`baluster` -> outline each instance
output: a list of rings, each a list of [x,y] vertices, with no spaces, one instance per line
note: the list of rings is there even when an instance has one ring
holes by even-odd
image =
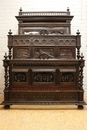
[[[9,51],[9,55],[8,56],[10,60],[12,56],[11,54],[12,44],[12,35],[11,28],[8,33],[9,34],[8,37],[8,45]]]
[[[80,48],[81,46],[80,35],[79,36],[80,33],[78,29],[76,33],[77,35],[77,57],[79,60],[80,56]]]

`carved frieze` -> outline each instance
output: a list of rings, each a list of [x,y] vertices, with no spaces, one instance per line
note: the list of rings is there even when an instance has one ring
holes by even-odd
[[[69,87],[71,86],[67,87],[63,86],[65,87],[12,87],[12,90],[22,90],[20,91],[29,90],[39,91],[37,90],[42,91],[49,91],[62,90],[60,91],[64,90],[62,91],[67,90],[76,90],[78,88],[74,87]]]
[[[60,93],[58,94],[59,100],[74,100],[78,99],[78,94],[76,93]]]
[[[23,45],[30,45],[31,39],[27,38],[26,40],[26,36],[25,38],[21,39],[23,38],[20,39],[16,38],[13,39],[13,46],[20,45],[18,46]]]
[[[10,96],[11,99],[17,99],[15,100],[20,99],[27,99],[27,93],[22,93],[24,94],[20,93],[11,93]]]
[[[65,61],[51,61],[53,60],[49,61],[48,60],[42,61],[37,61],[39,60],[32,61],[34,60],[30,61],[25,61],[27,60],[23,61],[15,60],[17,61],[9,61],[10,66],[11,65],[24,66],[74,66],[78,65],[78,62],[77,62],[73,60],[71,61],[72,60],[68,61],[69,60]]]
[[[67,46],[76,46],[76,39],[69,38],[71,39],[67,38],[69,39],[63,38],[62,39],[58,39],[58,45],[62,46],[60,45]]]
[[[40,38],[38,39],[33,39],[33,43],[37,45],[38,44],[42,45],[43,44],[47,44],[45,45],[51,44],[55,44],[56,41],[54,37],[54,39],[49,38],[51,39],[47,38],[43,39],[45,38]]]
[[[57,44],[59,46],[63,46],[61,45],[66,46],[76,46],[76,37],[66,36],[67,37],[63,36],[61,38],[61,35],[56,35],[52,34],[50,35],[46,36],[48,35],[39,35],[41,36],[37,35],[25,35],[21,38],[19,37],[13,36],[13,46],[19,45],[17,46],[24,45],[28,45],[32,44],[32,39],[33,41],[33,43],[36,44],[43,44],[41,43],[45,44],[43,43],[48,44]]]
[[[65,34],[69,34],[69,28],[65,27],[61,27],[58,25],[57,24],[55,28],[53,24],[53,28],[52,25],[51,26],[50,24],[51,28],[49,27],[45,28],[47,27],[43,28],[45,27],[39,27],[37,24],[37,27],[31,26],[32,25],[28,26],[27,25],[27,29],[26,27],[21,27],[20,32],[20,34],[24,34],[33,35],[49,35],[53,34],[54,35],[55,34],[56,35],[60,34],[59,35]],[[46,23],[45,26],[47,26]],[[40,24],[42,25],[41,22]],[[49,25],[48,24],[48,26],[49,26]]]
[[[55,96],[53,93],[46,93],[48,94],[44,93],[35,93],[33,98],[35,99],[33,100],[53,100]]]

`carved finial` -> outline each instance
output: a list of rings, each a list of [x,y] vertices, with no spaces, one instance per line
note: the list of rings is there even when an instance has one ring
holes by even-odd
[[[10,29],[8,33],[10,36],[12,34],[11,29]]]
[[[70,15],[70,10],[68,6],[67,9],[67,15]]]
[[[22,7],[20,7],[19,14],[20,15],[22,15]]]
[[[20,7],[20,12],[22,12],[22,7]]]
[[[84,57],[82,52],[80,57],[81,57],[82,60]]]
[[[7,53],[6,52],[4,56],[5,60],[6,60],[8,56],[7,57]]]
[[[78,36],[80,33],[78,29],[76,33]]]
[[[70,10],[68,6],[67,8],[67,12],[71,11]]]

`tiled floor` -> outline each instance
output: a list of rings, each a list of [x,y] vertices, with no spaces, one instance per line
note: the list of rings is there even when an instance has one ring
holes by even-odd
[[[86,104],[83,110],[81,110],[77,109],[77,106],[71,105],[70,106],[66,105],[67,106],[61,105],[27,105],[14,105],[10,107],[12,108],[5,110],[1,104],[0,106],[0,130],[87,130],[87,106]],[[2,97],[0,101],[4,100],[2,99]]]

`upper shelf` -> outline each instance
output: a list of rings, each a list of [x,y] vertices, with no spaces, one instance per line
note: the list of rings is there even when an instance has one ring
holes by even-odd
[[[21,8],[20,9],[18,17],[17,15],[16,17],[19,22],[21,21],[22,23],[27,22],[42,22],[40,21],[45,22],[67,22],[67,19],[69,23],[72,19],[74,17],[70,15],[69,7],[68,9],[67,7],[67,11],[63,11],[59,12],[61,11],[57,12],[55,11],[54,13],[54,11],[40,12],[23,12]]]

